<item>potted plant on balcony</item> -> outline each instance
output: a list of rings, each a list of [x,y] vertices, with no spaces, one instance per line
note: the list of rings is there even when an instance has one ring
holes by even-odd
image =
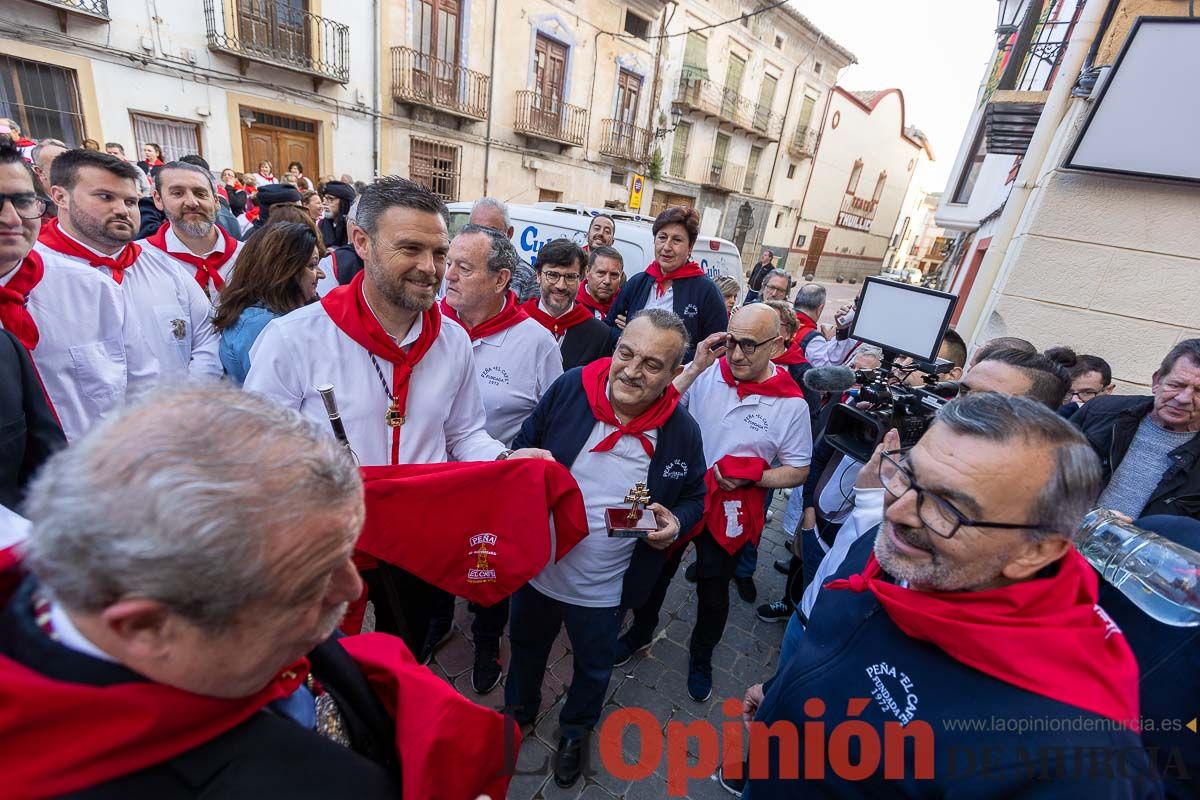
[[[658,181],[661,177],[663,173],[664,160],[661,152],[656,146],[650,157],[647,167],[647,177],[653,181]]]

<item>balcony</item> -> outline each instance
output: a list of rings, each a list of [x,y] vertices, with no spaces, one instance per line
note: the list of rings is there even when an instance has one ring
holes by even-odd
[[[788,151],[790,155],[798,159],[812,158],[815,154],[817,145],[817,130],[812,127],[797,127],[788,144]]]
[[[463,118],[479,121],[487,119],[490,77],[407,47],[393,47],[391,51],[392,65],[392,96],[397,101],[430,108]]]
[[[861,198],[851,194],[846,194],[842,201],[836,224],[841,227],[864,232],[869,232],[877,209],[878,201],[873,199]]]
[[[244,75],[251,61],[302,73],[312,77],[316,88],[324,79],[344,84],[349,80],[347,47],[349,35],[348,26],[303,10],[284,0],[203,0],[209,49],[238,57]]]
[[[713,158],[703,176],[701,183],[703,187],[711,190],[727,192],[742,191],[745,185],[745,166],[733,164],[724,159]]]
[[[612,157],[635,162],[644,161],[648,155],[651,132],[647,129],[614,119],[603,119],[602,140],[599,150],[601,154]]]
[[[31,0],[37,4],[53,9],[58,12],[60,25],[65,33],[66,20],[68,15],[74,15],[80,18],[104,22],[110,21],[108,6],[108,0]]]
[[[580,148],[584,145],[587,127],[587,112],[584,108],[564,103],[557,97],[527,90],[516,92],[516,115],[514,130],[529,137]]]
[[[783,121],[780,116],[738,94],[707,79],[692,76],[685,71],[679,82],[674,103],[683,109],[714,117],[732,127],[771,141],[779,141]]]

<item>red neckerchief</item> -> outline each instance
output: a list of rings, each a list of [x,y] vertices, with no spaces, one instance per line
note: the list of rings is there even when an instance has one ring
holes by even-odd
[[[607,303],[601,303],[595,296],[591,294],[587,287],[586,280],[580,286],[575,299],[576,305],[585,307],[595,312],[599,313],[601,319],[606,317],[613,303],[613,298]]]
[[[466,325],[444,298],[440,302],[440,309],[443,315],[461,325],[468,333],[472,341],[484,338],[507,329],[528,318],[526,312],[517,303],[516,293],[510,290],[506,294],[505,302],[501,310],[494,316],[472,328]]]
[[[276,179],[272,176],[266,175],[260,172],[255,173],[261,177],[265,180],[270,183],[275,183]]]
[[[44,264],[40,254],[34,250],[30,250],[7,285],[0,286],[0,323],[4,329],[13,333],[26,349],[32,352],[38,345],[40,335],[35,321],[28,310],[28,301],[30,293],[38,284],[44,276]]]
[[[223,291],[224,281],[218,271],[236,254],[237,242],[231,235],[218,225],[214,226],[222,238],[224,250],[219,252],[215,251],[205,256],[197,256],[188,251],[170,251],[167,246],[166,233],[171,224],[167,221],[152,235],[147,238],[147,242],[173,257],[196,268],[195,279],[206,292],[210,278],[217,292]]]
[[[591,311],[575,303],[570,310],[561,316],[554,317],[539,309],[539,300],[535,298],[527,301],[520,308],[529,316],[538,322],[557,337],[563,336],[572,328],[589,320],[593,319]]]
[[[141,253],[141,246],[133,242],[127,243],[115,258],[98,255],[71,238],[61,230],[59,220],[55,218],[43,224],[38,241],[59,253],[85,260],[94,268],[106,267],[110,269],[112,278],[119,284],[123,282],[124,270],[132,266]]]
[[[252,223],[256,221],[260,214],[260,207],[256,204],[246,210],[245,215],[247,222]]]
[[[582,369],[582,384],[590,407],[595,419],[618,429],[599,442],[590,452],[609,452],[624,435],[637,437],[648,456],[653,456],[654,446],[645,432],[662,426],[673,414],[681,397],[673,384],[669,385],[663,394],[648,408],[628,423],[622,423],[617,417],[609,399],[607,391],[609,373],[612,357],[592,361]]]
[[[14,146],[20,148],[36,146],[37,142],[34,140],[29,139],[25,137],[21,137],[14,141]]]
[[[808,363],[803,349],[800,345],[800,338],[798,334],[793,339],[784,353],[776,358],[772,359],[773,363],[784,367]]]
[[[667,551],[668,557],[707,528],[712,538],[732,556],[748,542],[758,546],[765,523],[765,505],[766,489],[756,485],[771,464],[756,456],[741,456],[725,455],[714,464],[726,479],[745,479],[752,483],[727,491],[721,488],[717,482],[713,467],[707,471],[704,478],[706,490],[704,509],[699,522],[669,547]],[[734,521],[740,529],[740,533],[732,537],[728,535],[730,529],[727,503],[736,503],[737,517]]]
[[[805,313],[797,310],[796,314],[799,327],[792,341],[799,343],[807,336],[809,332],[819,329],[818,323]]]
[[[757,395],[786,398],[793,397],[802,398],[803,394],[799,387],[786,370],[781,367],[775,367],[775,374],[764,382],[739,381],[735,378],[725,356],[721,357],[718,363],[722,378],[729,387],[736,389],[740,401],[749,395]]]
[[[691,261],[677,268],[670,273],[664,274],[658,261],[654,260],[644,271],[655,280],[656,297],[662,297],[665,293],[666,288],[664,284],[668,281],[673,281],[705,276],[705,272],[697,262]]]
[[[363,292],[364,272],[359,272],[351,283],[331,290],[320,301],[329,317],[340,330],[370,353],[391,362],[393,368],[391,393],[395,398],[400,416],[405,416],[410,378],[413,370],[434,344],[441,330],[441,314],[436,304],[424,313],[422,320],[422,330],[407,352],[385,331],[367,304]],[[392,463],[398,463],[401,426],[392,428]]]
[[[871,552],[862,573],[826,583],[825,589],[872,592],[895,625],[907,635],[935,645],[955,660],[1016,687],[1128,724],[1132,730],[1139,730],[1138,665],[1123,635],[1097,605],[1098,577],[1083,558],[1073,547],[1058,565],[1057,575],[1047,578],[1037,578],[996,589],[977,592],[927,592],[903,588],[883,578],[884,572]]]

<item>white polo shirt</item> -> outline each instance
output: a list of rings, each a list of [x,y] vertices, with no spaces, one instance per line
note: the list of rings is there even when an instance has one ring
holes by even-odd
[[[538,591],[558,601],[586,607],[609,608],[620,605],[624,576],[632,556],[637,539],[608,537],[604,509],[611,507],[627,507],[624,498],[637,482],[647,483],[650,459],[637,436],[622,436],[611,451],[595,453],[590,450],[617,428],[595,420],[591,432],[570,469],[583,495],[590,533],[556,564],[553,560],[530,582]],[[658,429],[644,432],[652,443],[657,443]]]
[[[153,386],[161,368],[146,340],[129,296],[106,274],[80,260],[63,255],[39,243],[34,245],[45,265],[44,277],[30,293],[28,308],[41,336],[32,356],[68,441],[77,440],[94,424]],[[0,279],[0,285],[6,285],[16,274],[15,270]]]
[[[561,356],[555,337],[534,319],[527,318],[502,331],[471,342],[477,381],[486,415],[485,429],[494,439],[506,444],[511,442],[546,390],[563,373]],[[442,324],[456,324],[444,318]]]
[[[173,226],[168,228],[165,237],[167,248],[167,256],[171,253],[181,253],[203,257],[213,253],[224,253],[226,245],[223,236],[218,235],[214,246],[203,253],[192,253],[176,234]],[[235,267],[237,259],[243,247],[243,243],[235,239],[235,251],[233,256],[220,267],[217,271],[223,282],[228,282]],[[173,259],[176,264],[195,280],[196,267],[178,259]],[[210,278],[207,285],[201,289],[207,292],[209,297],[216,299],[219,294],[214,282]],[[140,243],[143,247],[157,253],[164,253],[143,239]]]
[[[703,446],[707,468],[726,455],[759,457],[773,466],[805,467],[810,464],[812,448],[809,408],[802,396],[795,398],[749,395],[739,400],[736,389],[726,384],[721,375],[719,363],[715,363],[699,376],[684,395],[682,401],[703,432]]]
[[[389,400],[368,352],[338,328],[318,302],[271,321],[251,348],[251,365],[243,389],[261,393],[307,416],[332,433],[317,386],[332,383],[348,438],[362,465],[385,465],[391,463],[392,429],[384,422]],[[440,334],[410,375],[405,424],[400,429],[399,463],[438,463],[448,461],[492,461],[507,448],[486,433],[484,410],[476,380],[469,339],[463,328],[443,317]],[[407,347],[415,342],[423,326],[420,316],[399,346]],[[392,367],[388,359],[375,357],[391,392]]]

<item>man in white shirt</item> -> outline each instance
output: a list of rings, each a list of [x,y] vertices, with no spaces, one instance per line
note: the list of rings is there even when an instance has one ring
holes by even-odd
[[[847,337],[846,332],[853,320],[853,303],[839,308],[835,316],[836,326],[818,325],[825,307],[827,293],[823,286],[812,282],[800,286],[794,301],[794,306],[800,325],[796,336],[804,350],[807,360],[815,367],[844,364],[851,356],[859,343]]]
[[[501,457],[546,457],[544,450],[511,451],[484,430],[485,414],[476,380],[469,336],[460,326],[444,320],[434,296],[444,274],[448,249],[448,213],[445,204],[424,187],[391,175],[376,181],[360,196],[354,247],[366,266],[350,283],[334,290],[317,302],[270,322],[254,344],[244,389],[264,394],[324,425],[329,421],[318,387],[330,383],[335,389],[347,438],[362,465],[492,460]],[[423,653],[432,604],[439,590],[395,567],[383,565],[364,574],[376,604],[376,630],[402,632],[414,653]],[[383,601],[395,592],[400,607]]]
[[[53,188],[61,217],[43,226],[18,209],[0,227],[0,239],[8,243],[0,260],[0,286],[9,290],[6,301],[21,304],[29,313],[17,326],[31,325],[36,334],[36,345],[27,345],[68,441],[76,440],[95,422],[150,386],[159,375],[159,363],[145,340],[132,299],[115,281],[94,267],[111,265],[119,274],[137,258],[138,247],[128,242],[137,228],[137,195],[129,173],[137,168],[106,155],[72,150],[56,159],[56,170],[66,169],[77,152],[112,160],[122,172],[114,174],[104,168],[90,167],[79,170],[77,185]],[[32,175],[18,154],[0,152],[0,167],[4,175],[0,193],[21,198],[22,205],[45,205],[34,194]]]
[[[696,356],[675,385],[686,390],[682,401],[704,433],[703,442],[708,478],[709,498],[703,528],[693,539],[696,551],[698,608],[689,648],[688,692],[695,701],[704,702],[712,693],[712,655],[723,634],[729,610],[729,587],[744,546],[756,544],[763,528],[766,490],[801,486],[807,477],[812,448],[810,413],[801,391],[787,371],[770,360],[784,351],[778,313],[763,302],[741,307],[729,321],[728,333],[715,334],[697,347]],[[634,612],[634,623],[618,644],[617,664],[650,645],[664,599],[686,548],[678,547],[666,562],[648,602]],[[740,459],[753,460],[758,478],[731,476]]]
[[[553,336],[521,310],[509,284],[520,258],[505,234],[489,227],[468,224],[451,243],[445,277],[446,294],[440,305],[443,313],[467,330],[473,351],[474,369],[486,416],[485,431],[499,442],[510,443],[549,386],[562,374],[561,356]],[[476,615],[472,628],[475,651],[472,685],[477,693],[486,694],[500,682],[499,643],[508,617],[509,603],[507,598],[489,607],[471,606]],[[431,638],[441,639],[439,625],[449,630],[453,606],[451,602],[435,620]]]
[[[229,279],[242,243],[216,224],[218,202],[215,183],[208,171],[196,165],[183,162],[172,162],[159,169],[155,177],[154,202],[168,220],[154,234],[142,242],[144,249],[143,258],[148,257],[178,266],[191,275],[206,295],[215,300]]]

